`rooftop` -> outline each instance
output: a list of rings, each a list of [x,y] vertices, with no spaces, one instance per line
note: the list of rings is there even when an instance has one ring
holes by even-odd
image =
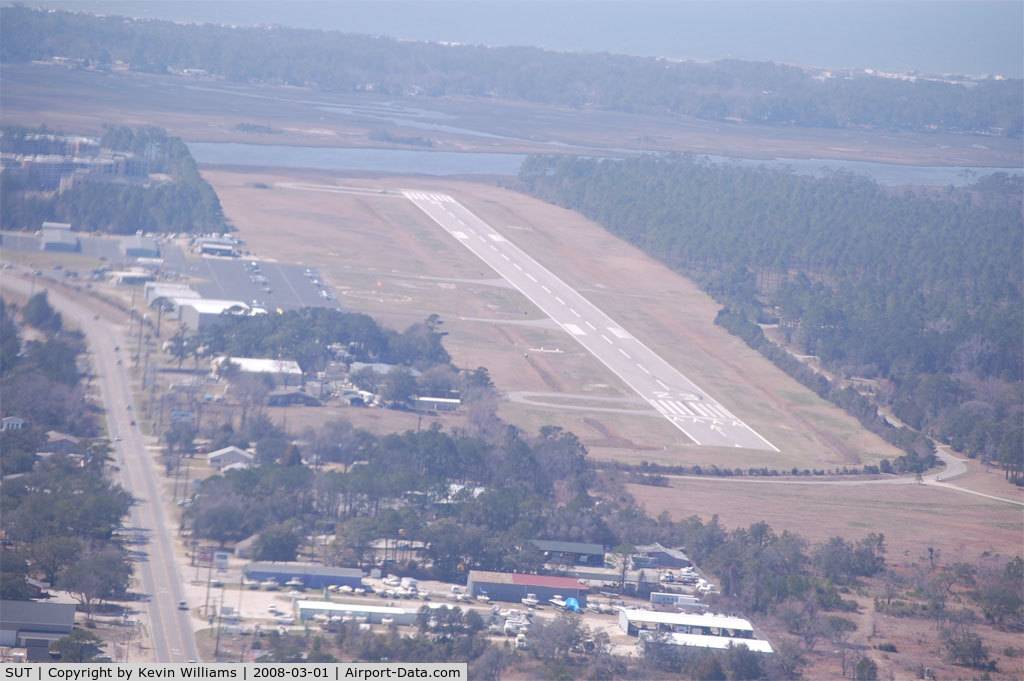
[[[32,601],[24,601],[2,600],[0,604],[0,621],[3,629],[25,629],[31,631],[34,626],[66,626],[70,632],[74,622],[76,604],[48,603]]]
[[[322,601],[301,600],[296,602],[296,607],[299,611],[306,610],[316,610],[337,612],[376,613],[384,615],[398,615],[405,614],[410,611],[406,609],[395,607],[367,605],[362,603],[353,603]]]
[[[224,357],[214,360],[220,362],[228,361],[232,364],[238,366],[241,371],[248,373],[283,373],[295,375],[301,375],[302,371],[300,365],[293,360],[255,358]]]
[[[174,303],[180,307],[191,307],[201,314],[220,314],[233,308],[238,308],[243,311],[248,311],[249,307],[245,302],[236,300],[210,299],[175,298]]]
[[[589,587],[581,582],[577,578],[514,573],[506,573],[474,570],[469,572],[469,580],[476,582],[500,583],[527,586],[531,586],[588,591]]]
[[[604,555],[605,551],[603,545],[549,540],[531,539],[530,543],[537,547],[540,551],[594,555]]]
[[[774,652],[769,642],[756,639],[740,639],[722,636],[701,635],[676,633],[641,632],[639,639],[643,642],[658,640],[661,636],[666,643],[686,646],[719,649],[727,649],[731,646],[745,645],[751,651],[761,653],[770,653]]]
[[[244,567],[245,574],[256,572],[267,572],[289,577],[300,577],[304,575],[318,575],[357,578],[362,578],[364,572],[355,568],[343,568],[296,562],[253,562]]]
[[[736,630],[753,631],[753,627],[749,621],[742,618],[730,616],[713,614],[670,613],[638,609],[626,609],[622,611],[628,621],[691,626],[713,627]]]

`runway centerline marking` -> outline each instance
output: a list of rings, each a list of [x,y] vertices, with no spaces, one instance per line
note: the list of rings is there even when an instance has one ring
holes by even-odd
[[[590,337],[581,327],[561,322],[560,311],[547,296],[536,297],[537,291],[515,276],[502,265],[477,243],[477,239],[458,239],[475,255],[492,268],[561,328],[575,337],[586,350],[674,425],[695,444],[707,446],[737,446],[779,452],[777,448],[747,424],[732,416],[723,426],[716,424],[713,428],[708,422],[729,412],[707,393],[656,353],[529,255],[506,238],[506,243],[499,255],[534,282],[569,292],[577,302],[575,314],[595,335]],[[461,220],[485,235],[496,233],[493,228],[449,195],[429,194],[429,200],[417,199],[419,192],[401,191],[403,195],[443,229],[454,236],[456,221]],[[632,355],[616,347],[626,357],[637,360],[627,366],[618,358],[618,354],[602,352],[599,345],[594,345],[597,334],[614,347],[615,341],[598,331],[598,325],[605,327],[613,337],[627,341]],[[698,417],[678,415],[689,411],[681,401],[691,399],[704,400],[704,405],[714,405],[716,409],[703,412],[712,416]],[[656,404],[656,400],[675,403],[668,407]],[[480,235],[480,243],[490,243]],[[632,368],[634,364],[643,373],[638,373]],[[563,298],[552,296],[564,305]],[[441,207],[437,202],[448,204]]]

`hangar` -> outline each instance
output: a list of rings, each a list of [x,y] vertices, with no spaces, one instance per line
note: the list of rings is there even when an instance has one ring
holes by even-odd
[[[160,255],[159,247],[155,239],[140,235],[132,235],[122,237],[120,246],[122,254],[126,257],[145,258],[158,258]]]
[[[41,236],[41,250],[46,251],[69,252],[77,252],[81,250],[79,238],[71,231],[71,224],[63,223],[44,222],[42,225]]]
[[[470,595],[474,597],[483,594],[496,601],[519,602],[531,593],[541,602],[549,600],[557,595],[564,599],[575,598],[581,607],[585,606],[589,587],[576,578],[513,573],[506,573],[472,570],[469,574],[467,588]]]

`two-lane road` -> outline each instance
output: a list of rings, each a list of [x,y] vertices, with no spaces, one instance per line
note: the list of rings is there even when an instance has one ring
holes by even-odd
[[[516,288],[692,441],[699,445],[778,451],[773,445],[589,301],[449,195],[408,189],[402,193],[428,216]]]
[[[156,662],[185,662],[199,659],[190,614],[176,605],[185,598],[181,578],[174,557],[173,541],[161,506],[158,482],[145,448],[144,435],[131,423],[136,412],[127,408],[131,401],[130,381],[128,372],[131,354],[122,333],[113,321],[124,313],[111,308],[97,318],[91,307],[106,308],[105,304],[93,301],[87,307],[82,296],[58,286],[45,287],[37,278],[34,290],[47,289],[49,303],[66,319],[73,319],[89,340],[95,371],[107,411],[107,422],[120,472],[120,483],[136,498],[130,516],[131,528],[139,542],[132,547],[145,554],[135,564],[141,592],[148,597],[146,604]],[[28,296],[32,289],[31,283],[5,272],[1,286]]]

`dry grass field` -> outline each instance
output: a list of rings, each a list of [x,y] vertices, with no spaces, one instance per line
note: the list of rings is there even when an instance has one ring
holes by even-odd
[[[907,555],[914,560],[926,553],[929,546],[939,549],[951,561],[960,556],[975,558],[986,550],[1011,556],[1021,552],[1021,539],[1024,534],[1024,520],[1020,507],[959,492],[918,484],[797,484],[760,481],[672,480],[668,488],[628,484],[629,490],[652,517],[666,511],[675,519],[697,515],[707,519],[716,513],[726,528],[743,527],[762,520],[779,532],[786,529],[799,533],[816,543],[837,535],[856,540],[872,532],[885,533],[890,561],[899,562]]]
[[[529,431],[551,423],[578,432],[598,459],[768,468],[858,466],[900,453],[862,428],[850,416],[822,401],[712,322],[719,307],[690,282],[575,214],[509,190],[479,183],[385,178],[367,180],[337,179],[338,185],[393,189],[419,187],[448,192],[591,300],[775,444],[781,453],[695,447],[665,421],[639,414],[570,408],[560,409],[510,401],[501,406],[501,416]],[[399,329],[434,312],[444,320],[448,347],[457,366],[487,366],[501,392],[529,391],[629,399],[636,395],[564,333],[553,328],[527,299],[494,278],[495,274],[404,200],[393,194],[356,194],[307,191],[280,186],[292,182],[335,183],[331,177],[315,174],[242,172],[210,168],[203,173],[216,189],[227,214],[256,255],[318,267],[348,308],[366,312]]]

